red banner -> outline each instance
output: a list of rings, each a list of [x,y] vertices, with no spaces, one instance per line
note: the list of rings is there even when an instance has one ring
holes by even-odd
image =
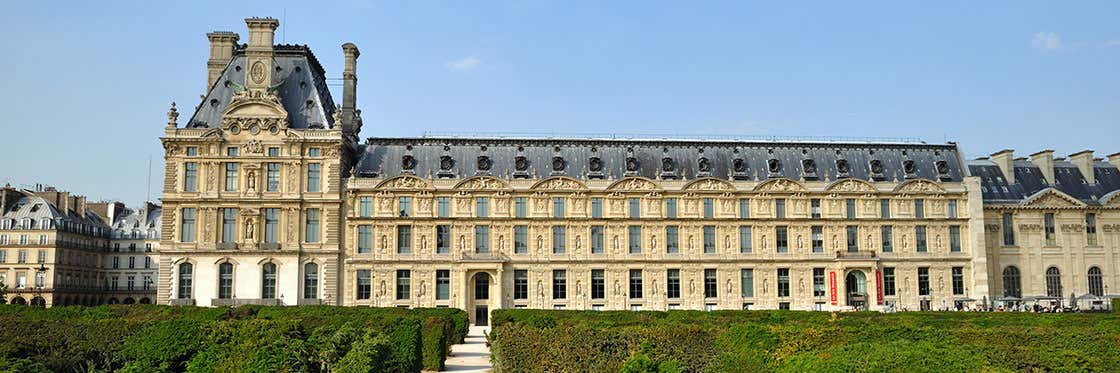
[[[829,283],[830,289],[830,299],[833,306],[837,305],[837,293],[836,274],[834,271],[830,271]]]
[[[883,293],[882,284],[883,282],[881,270],[876,270],[876,282],[877,304],[882,306],[883,302]]]

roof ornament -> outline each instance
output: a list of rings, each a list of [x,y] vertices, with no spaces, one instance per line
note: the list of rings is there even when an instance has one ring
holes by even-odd
[[[336,126],[341,126],[342,120],[342,109],[340,105],[336,105],[335,110],[332,115],[333,123]]]
[[[169,110],[167,113],[168,120],[167,125],[168,128],[177,128],[177,119],[179,115],[176,106],[175,102],[172,102]]]

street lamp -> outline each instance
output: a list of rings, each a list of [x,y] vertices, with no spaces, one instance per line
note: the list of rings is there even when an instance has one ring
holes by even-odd
[[[32,300],[32,305],[35,306],[45,307],[45,299],[41,297],[43,289],[45,285],[45,274],[47,270],[43,262],[39,262],[40,266],[37,268],[35,268],[36,273],[35,296]],[[36,299],[38,299],[40,303],[36,304]]]

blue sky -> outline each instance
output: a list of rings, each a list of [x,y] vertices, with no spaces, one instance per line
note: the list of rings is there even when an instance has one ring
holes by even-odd
[[[57,3],[9,0],[0,5],[0,36],[4,89],[0,90],[0,182],[23,186],[46,183],[97,199],[110,198],[134,203],[145,199],[149,159],[153,159],[153,196],[159,197],[162,149],[158,142],[171,100],[188,109],[197,104],[205,82],[206,32],[225,29],[245,35],[243,17],[270,16],[282,19],[277,41],[310,45],[333,79],[341,76],[343,41],[360,46],[358,103],[366,123],[361,136],[413,136],[431,132],[787,136],[914,137],[931,142],[958,141],[969,158],[1012,147],[1022,156],[1048,147],[1062,155],[1093,148],[1099,157],[1120,151],[1120,22],[1120,1],[901,2],[699,1],[528,1],[268,2],[195,1],[169,5],[154,1]],[[331,92],[340,100],[339,85]]]

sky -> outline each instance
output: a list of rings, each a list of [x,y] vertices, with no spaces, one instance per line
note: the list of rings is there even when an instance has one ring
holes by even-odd
[[[870,138],[915,138],[934,143],[957,142],[969,159],[1012,147],[1021,156],[1051,148],[1059,157],[1090,148],[1100,157],[1120,151],[1120,1],[952,1],[930,2],[888,1],[495,1],[194,1],[177,3],[147,0],[92,2],[5,1],[0,4],[0,72],[0,182],[22,187],[47,184],[98,200],[111,199],[133,204],[159,197],[162,181],[162,135],[170,102],[177,102],[186,119],[204,91],[208,53],[207,31],[224,30],[246,35],[244,17],[278,17],[277,43],[309,44],[332,80],[341,78],[343,42],[359,45],[357,101],[365,122],[361,137],[390,137],[449,134],[708,136],[813,136]],[[331,85],[332,95],[340,102],[342,85]]]

